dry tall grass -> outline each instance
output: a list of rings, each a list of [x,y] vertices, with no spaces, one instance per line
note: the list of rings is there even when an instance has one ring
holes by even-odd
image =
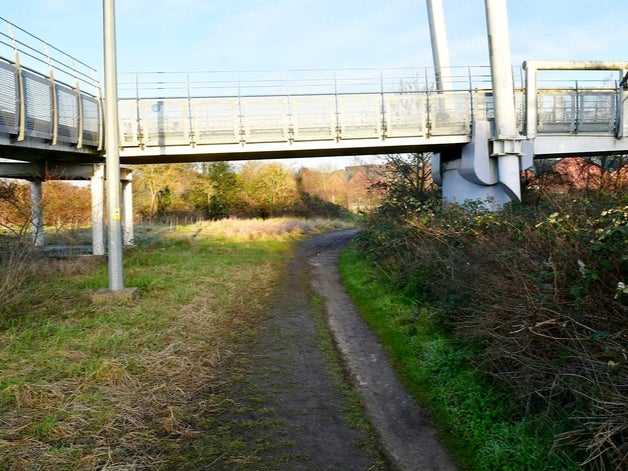
[[[37,276],[25,280],[9,308],[0,309],[0,452],[0,470],[122,470],[163,468],[189,441],[199,438],[199,431],[191,426],[196,420],[219,412],[230,398],[221,395],[226,369],[239,350],[239,343],[255,334],[256,318],[288,255],[292,240],[304,231],[319,230],[329,222],[279,220],[233,221],[200,224],[172,231],[155,228],[139,230],[148,239],[125,256],[126,285],[142,287],[140,299],[131,303],[115,301],[103,304],[92,304],[90,293],[106,284],[105,263],[91,258],[72,259],[37,265]]]

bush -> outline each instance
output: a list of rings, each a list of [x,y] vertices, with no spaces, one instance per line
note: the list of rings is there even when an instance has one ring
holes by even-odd
[[[417,205],[400,219],[386,206],[367,218],[367,227],[360,237],[361,249],[381,266],[398,289],[420,301],[436,305],[442,313],[439,323],[454,336],[479,346],[476,367],[515,394],[524,412],[544,414],[549,427],[559,430],[555,446],[586,464],[587,469],[620,469],[628,455],[628,394],[627,341],[628,295],[625,288],[628,275],[628,198],[624,192],[611,197],[576,197],[565,195],[544,199],[534,206],[508,206],[500,213],[488,213],[480,205],[446,206],[425,202]]]

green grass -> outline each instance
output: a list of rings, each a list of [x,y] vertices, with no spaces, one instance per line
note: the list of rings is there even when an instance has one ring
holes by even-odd
[[[354,249],[346,249],[341,256],[341,271],[347,289],[370,325],[378,334],[406,385],[418,401],[434,413],[442,438],[463,469],[494,471],[529,471],[578,469],[575,464],[566,462],[565,458],[552,453],[552,431],[545,428],[539,418],[525,416],[507,396],[496,389],[489,380],[474,371],[469,361],[475,352],[473,345],[464,345],[447,336],[438,324],[437,312],[427,306],[419,306],[412,299],[397,293],[379,270]]]
[[[125,286],[140,288],[140,298],[134,302],[94,301],[94,291],[107,286],[106,261],[92,258],[40,262],[18,298],[0,308],[0,455],[0,470],[42,469],[53,470],[98,469],[109,466],[157,469],[179,453],[182,447],[198,436],[191,426],[195,416],[214,413],[226,399],[207,390],[209,384],[219,386],[224,380],[224,370],[237,356],[239,345],[254,335],[253,323],[289,256],[294,242],[306,231],[315,231],[319,226],[309,221],[306,229],[295,221],[281,220],[275,224],[271,221],[247,221],[245,229],[230,221],[228,231],[217,223],[168,230],[139,228],[138,247],[124,253]]]

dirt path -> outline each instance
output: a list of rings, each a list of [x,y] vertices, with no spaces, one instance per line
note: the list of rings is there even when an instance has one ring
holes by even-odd
[[[226,442],[232,441],[234,446],[203,469],[332,470],[451,470],[455,469],[436,440],[423,415],[395,378],[374,336],[361,320],[341,285],[337,269],[337,258],[341,248],[352,235],[351,230],[314,237],[303,242],[297,250],[269,303],[267,317],[258,325],[256,341],[246,349],[242,368],[230,396],[238,399],[220,419],[223,426],[216,432],[226,434]],[[358,399],[342,371],[328,337],[329,327],[341,353],[342,361],[360,395]],[[374,428],[369,425],[361,411],[361,402]]]

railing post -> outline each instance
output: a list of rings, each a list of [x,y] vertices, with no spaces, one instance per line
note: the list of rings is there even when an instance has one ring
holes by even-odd
[[[338,92],[336,72],[334,72],[333,81],[334,79],[334,90],[335,106],[336,128],[336,141],[340,141],[341,137],[341,123],[340,110],[338,96]]]
[[[17,141],[22,141],[25,139],[26,123],[26,103],[24,79],[21,67],[18,49],[11,23],[7,22],[8,27],[13,49],[14,50],[15,64],[18,80],[18,97],[16,97],[19,102],[19,128],[18,130]]]
[[[620,84],[618,98],[618,117],[617,138],[624,138],[628,137],[628,67],[625,67],[620,70]]]
[[[193,148],[196,145],[194,131],[193,121],[192,100],[190,86],[190,75],[188,72],[186,75],[187,94],[187,98],[188,124],[189,130],[190,144]]]
[[[97,101],[98,123],[98,141],[97,150],[99,151],[103,150],[104,146],[104,125],[103,100],[101,86],[96,76],[95,82],[97,86],[96,95]]]
[[[84,122],[83,105],[83,101],[81,95],[80,84],[76,70],[75,66],[74,61],[72,61],[73,69],[75,76],[75,90],[77,98],[78,127],[77,132],[77,148],[80,149],[83,147],[83,132]]]
[[[56,145],[58,138],[59,111],[58,106],[58,100],[56,87],[55,82],[53,69],[47,43],[44,42],[44,48],[49,68],[49,75],[48,79],[50,84],[51,91],[52,117],[52,137],[51,141],[52,145]]]
[[[246,133],[244,116],[243,109],[242,100],[241,85],[240,76],[238,75],[237,87],[238,97],[238,111],[239,123],[240,128],[239,130],[240,142],[243,146],[245,142]]]
[[[383,76],[383,72],[380,68],[380,83],[381,103],[380,107],[381,113],[381,128],[382,132],[381,137],[383,140],[386,139],[387,135],[386,111],[385,100],[384,83]]]
[[[578,134],[580,123],[580,115],[581,111],[580,100],[580,94],[578,80],[575,80],[575,113],[574,117],[573,130],[572,130],[574,134]]]
[[[139,148],[144,148],[144,135],[142,127],[141,115],[140,108],[140,100],[139,81],[139,77],[137,73],[135,75],[135,89],[136,95],[135,100],[135,104],[136,134]]]

